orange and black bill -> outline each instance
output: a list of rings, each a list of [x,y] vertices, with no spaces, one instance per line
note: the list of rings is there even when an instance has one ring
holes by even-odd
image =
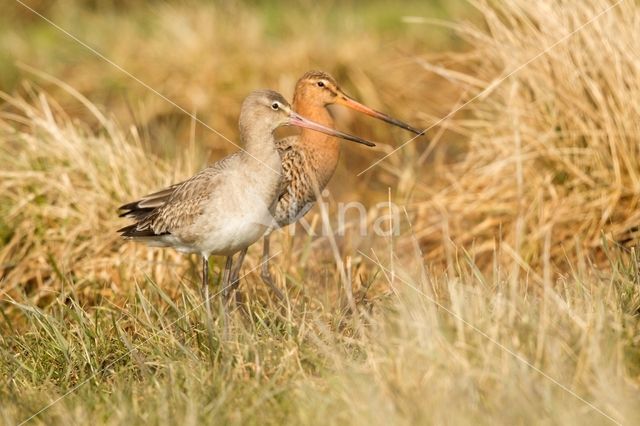
[[[411,126],[384,113],[375,110],[360,103],[348,96],[340,90],[337,93],[339,103],[354,110],[368,115],[388,123],[412,132],[418,135],[423,134],[424,131]]]

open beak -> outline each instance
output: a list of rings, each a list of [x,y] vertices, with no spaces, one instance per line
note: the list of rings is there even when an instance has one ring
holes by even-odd
[[[326,134],[332,136],[362,144],[371,147],[375,146],[374,143],[358,137],[350,135],[328,127],[322,125],[303,117],[295,112],[291,111],[289,117],[289,121],[286,125],[291,125],[306,128]]]
[[[336,103],[343,105],[354,110],[368,115],[404,129],[419,135],[424,133],[424,131],[413,127],[388,115],[368,107],[356,101],[338,89],[337,98]]]

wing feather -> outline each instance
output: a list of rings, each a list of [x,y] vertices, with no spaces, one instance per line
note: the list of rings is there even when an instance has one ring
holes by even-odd
[[[133,218],[135,223],[119,230],[123,237],[132,238],[152,237],[170,234],[177,229],[186,227],[193,223],[201,214],[205,204],[219,183],[221,173],[232,166],[239,159],[238,152],[222,159],[198,173],[189,179],[143,197],[139,200],[120,206],[121,217]]]

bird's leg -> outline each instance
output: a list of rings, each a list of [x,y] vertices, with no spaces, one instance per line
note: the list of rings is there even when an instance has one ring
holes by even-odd
[[[282,292],[275,286],[274,282],[269,270],[269,263],[268,263],[270,256],[270,234],[268,234],[264,237],[263,250],[261,276],[263,282],[269,286],[279,300],[284,300],[284,296]]]
[[[208,257],[203,255],[202,270],[202,290],[203,296],[205,300],[205,303],[207,314],[211,319],[210,295],[209,294],[209,270]]]
[[[233,269],[232,270],[230,278],[230,288],[233,292],[239,287],[239,276],[240,270],[244,260],[246,254],[249,248],[246,248],[239,252],[239,256]]]
[[[224,323],[223,334],[225,341],[228,337],[229,321],[228,305],[229,299],[229,282],[230,274],[233,262],[233,255],[227,256],[222,278],[222,308],[224,319]]]
[[[229,296],[231,291],[230,276],[233,263],[233,255],[227,256],[225,266],[223,273],[222,282],[222,289],[223,301],[226,307],[229,300]]]

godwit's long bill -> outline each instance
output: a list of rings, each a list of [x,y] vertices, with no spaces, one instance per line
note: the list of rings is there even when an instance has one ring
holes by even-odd
[[[333,104],[342,105],[359,112],[367,115],[412,132],[419,135],[423,132],[421,130],[381,112],[371,108],[355,100],[346,94],[336,85],[331,84],[332,78],[325,83],[321,80],[316,83],[316,87],[323,88],[331,94],[335,100]],[[294,110],[298,111],[295,107],[295,99],[294,102]],[[324,106],[332,104],[330,102]]]
[[[124,238],[162,247],[172,247],[182,252],[197,253],[202,256],[202,285],[208,308],[208,260],[210,255],[222,255],[227,257],[223,274],[223,295],[227,298],[229,274],[235,253],[246,248],[260,238],[273,225],[275,204],[280,194],[282,171],[281,160],[273,133],[279,126],[292,125],[371,146],[375,144],[363,139],[343,133],[314,122],[294,112],[285,99],[275,91],[259,90],[251,93],[243,103],[239,119],[240,137],[246,149],[230,155],[217,162],[185,181],[120,207],[121,216],[135,219],[135,223],[118,230]]]
[[[299,135],[288,137],[277,142],[277,148],[281,155],[285,187],[277,202],[275,218],[278,227],[283,227],[295,222],[305,214],[314,204],[316,197],[328,183],[336,168],[339,159],[340,149],[339,141],[330,135],[325,135],[303,129]],[[334,121],[326,106],[339,104],[384,121],[417,134],[422,134],[420,130],[390,116],[361,104],[346,94],[338,85],[333,77],[323,71],[309,71],[298,80],[294,91],[293,106],[295,111],[327,127],[334,128]],[[268,267],[269,251],[269,233],[264,238],[264,246],[261,276],[263,280],[274,292],[281,299],[283,294],[274,284]],[[239,272],[246,250],[242,250],[232,275],[233,288],[237,286]]]

